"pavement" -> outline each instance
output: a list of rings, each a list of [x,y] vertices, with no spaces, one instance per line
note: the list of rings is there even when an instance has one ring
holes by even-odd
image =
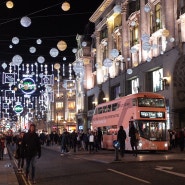
[[[185,151],[181,152],[179,148],[176,148],[165,152],[155,153],[146,153],[148,152],[139,153],[137,157],[133,156],[132,153],[125,153],[124,157],[122,159],[120,156],[116,151],[112,150],[100,150],[97,152],[90,153],[87,151],[77,151],[74,153],[72,149],[71,149],[69,153],[63,155],[68,155],[73,157],[74,158],[82,158],[86,160],[94,161],[104,163],[111,163],[118,162],[125,163],[134,162],[139,161],[137,162],[152,161],[163,161],[176,160],[180,160],[185,161]],[[3,160],[0,160],[0,185],[19,185],[16,174],[17,168],[14,162],[14,158],[12,156],[12,151],[9,151],[9,154],[5,154]],[[60,145],[46,146],[45,145],[41,147],[43,148],[53,150],[59,153],[60,156]]]

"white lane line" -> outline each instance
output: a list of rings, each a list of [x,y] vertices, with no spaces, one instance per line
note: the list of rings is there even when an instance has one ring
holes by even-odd
[[[151,182],[138,178],[124,173],[111,169],[108,169],[108,170],[118,174],[120,174],[128,177],[134,179],[145,183],[150,184]]]

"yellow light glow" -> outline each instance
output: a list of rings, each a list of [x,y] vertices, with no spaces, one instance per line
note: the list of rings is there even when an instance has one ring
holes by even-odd
[[[13,8],[14,4],[12,1],[7,1],[6,3],[6,7],[10,9]]]
[[[70,9],[70,5],[66,0],[62,5],[61,7],[63,11],[68,11]]]

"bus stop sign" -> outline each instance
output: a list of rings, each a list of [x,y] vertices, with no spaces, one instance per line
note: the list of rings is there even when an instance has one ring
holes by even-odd
[[[120,148],[120,144],[119,141],[115,140],[113,142],[113,146],[115,149],[119,149]]]

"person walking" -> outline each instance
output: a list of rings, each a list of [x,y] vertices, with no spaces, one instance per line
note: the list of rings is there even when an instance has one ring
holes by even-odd
[[[0,139],[0,160],[3,160],[4,155],[5,143],[5,139],[6,138],[2,137]]]
[[[129,131],[130,143],[132,148],[133,154],[133,156],[137,157],[137,149],[138,141],[136,137],[136,133],[138,133],[137,129],[135,127],[133,122],[131,121],[130,120],[130,124],[129,127],[130,125]]]
[[[61,156],[65,155],[64,154],[69,152],[68,148],[69,144],[70,136],[67,130],[68,129],[64,129],[62,134],[61,137]]]
[[[118,129],[117,141],[119,141],[120,145],[120,153],[121,157],[124,157],[125,149],[125,143],[126,137],[126,133],[123,127],[124,126],[120,126],[119,131]]]
[[[20,132],[20,133],[16,142],[16,150],[17,154],[18,166],[18,171],[20,174],[23,170],[25,157],[24,149],[22,145],[22,143],[23,137],[25,133],[24,132]]]
[[[30,166],[31,168],[31,180],[34,185],[36,183],[35,179],[36,165],[36,160],[40,158],[41,156],[41,143],[38,134],[36,132],[36,125],[32,123],[33,124],[30,124],[29,130],[28,132],[24,134],[22,142],[22,146],[25,152],[26,164],[26,179],[29,180]]]

